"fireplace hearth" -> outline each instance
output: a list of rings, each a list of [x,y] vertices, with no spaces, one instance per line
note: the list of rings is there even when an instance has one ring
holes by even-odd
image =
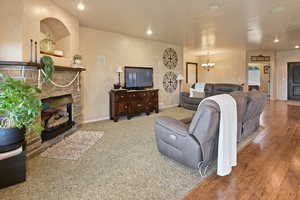
[[[70,129],[76,124],[73,120],[73,102],[72,95],[63,95],[65,96],[52,97],[45,99],[42,100],[43,106],[42,114],[41,115],[42,123],[44,127],[44,130],[41,135],[42,141],[43,142],[50,140],[64,133]]]

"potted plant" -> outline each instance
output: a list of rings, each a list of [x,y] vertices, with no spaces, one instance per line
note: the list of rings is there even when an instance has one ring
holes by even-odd
[[[24,140],[25,135],[26,131],[33,131],[39,134],[42,130],[42,126],[37,122],[37,118],[41,112],[41,103],[40,99],[36,95],[41,91],[28,85],[19,80],[15,80],[8,76],[4,76],[0,74],[0,152],[7,152],[16,149]]]
[[[44,71],[44,80],[47,84],[51,79],[55,70],[54,66],[54,62],[52,58],[49,56],[43,56],[41,59],[42,70]]]
[[[81,55],[74,55],[73,60],[74,64],[79,65],[81,65],[82,57]]]

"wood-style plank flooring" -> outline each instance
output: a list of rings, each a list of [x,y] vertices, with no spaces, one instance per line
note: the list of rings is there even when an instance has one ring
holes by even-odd
[[[246,147],[238,154],[238,166],[234,168],[230,176],[223,177],[217,176],[213,176],[200,184],[187,195],[183,200],[207,200],[257,200],[300,200],[300,106],[292,106],[282,101],[271,101],[266,107],[261,119],[261,123],[265,128],[263,132],[259,135]]]

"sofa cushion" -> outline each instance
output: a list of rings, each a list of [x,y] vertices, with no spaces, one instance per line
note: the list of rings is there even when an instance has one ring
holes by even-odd
[[[242,89],[243,88],[239,85],[231,84],[214,84],[214,85],[213,89],[214,93],[218,93],[218,94],[222,93],[222,94],[226,93],[230,93],[234,91],[241,91]]]

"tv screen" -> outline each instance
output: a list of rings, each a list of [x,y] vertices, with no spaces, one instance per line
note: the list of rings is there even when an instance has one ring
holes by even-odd
[[[153,87],[153,68],[134,67],[125,67],[125,88],[130,89],[137,89]]]

